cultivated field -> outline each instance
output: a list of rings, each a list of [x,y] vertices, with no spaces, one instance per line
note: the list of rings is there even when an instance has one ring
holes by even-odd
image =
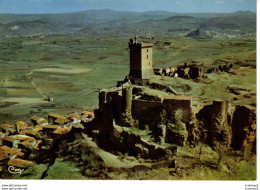
[[[112,36],[64,35],[55,35],[53,36],[44,36],[32,38],[23,38],[1,39],[0,64],[0,109],[2,113],[22,116],[34,112],[38,114],[51,111],[64,112],[70,112],[84,108],[93,109],[98,105],[98,89],[107,88],[115,85],[118,80],[122,80],[128,74],[129,66],[129,54],[127,45],[129,37]],[[242,88],[242,94],[248,93],[251,95],[236,101],[243,102],[249,104],[255,104],[256,77],[256,45],[255,40],[247,39],[203,39],[181,38],[159,38],[152,41],[155,43],[154,50],[154,68],[176,66],[185,63],[195,63],[199,64],[203,63],[207,66],[213,65],[222,62],[227,62],[234,63],[242,67],[232,73],[210,74],[208,81],[189,81],[182,79],[169,82],[181,85],[185,84],[191,86],[192,90],[186,93],[190,95],[232,100],[233,94],[226,91],[227,86]],[[47,97],[52,97],[54,101],[48,102],[43,99]]]

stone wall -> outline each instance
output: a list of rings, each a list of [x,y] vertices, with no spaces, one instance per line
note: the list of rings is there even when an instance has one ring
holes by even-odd
[[[133,127],[143,131],[145,129],[150,130],[155,143],[161,144],[165,143],[182,146],[189,145],[194,147],[200,142],[207,144],[215,151],[221,153],[225,153],[231,150],[238,150],[243,152],[245,157],[256,151],[256,116],[255,109],[247,106],[235,106],[226,101],[214,100],[211,105],[206,105],[196,114],[191,111],[191,98],[183,96],[170,96],[166,97],[158,96],[151,96],[144,94],[138,90],[127,87],[121,88],[122,87],[101,91],[99,96],[100,102],[99,109],[95,110],[95,120],[85,128],[97,144],[106,150],[118,148],[126,151],[131,149],[133,154],[140,154],[144,156],[150,155],[150,151],[146,152],[147,146],[142,141],[140,137],[134,137],[133,134],[120,133],[120,135],[115,135],[115,125],[125,127]],[[139,145],[134,144],[135,141],[139,141]],[[126,139],[122,143],[120,138]],[[134,98],[137,94],[142,94]],[[134,146],[134,148],[129,148],[129,146]]]

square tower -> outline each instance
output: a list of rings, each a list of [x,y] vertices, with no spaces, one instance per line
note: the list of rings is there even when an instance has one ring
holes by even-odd
[[[130,53],[130,71],[129,76],[134,79],[148,79],[153,76],[154,76],[153,65],[153,43],[138,42],[136,37],[132,38],[134,39],[130,39],[129,43]]]

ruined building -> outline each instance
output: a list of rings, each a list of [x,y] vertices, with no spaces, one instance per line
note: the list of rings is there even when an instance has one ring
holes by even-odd
[[[138,42],[136,37],[129,41],[130,55],[130,72],[128,77],[123,81],[119,81],[118,86],[110,89],[104,89],[99,92],[99,107],[95,112],[95,119],[90,123],[84,124],[86,133],[96,142],[99,147],[112,152],[117,151],[135,156],[140,156],[144,158],[160,158],[170,156],[176,156],[179,148],[184,146],[195,147],[200,143],[210,147],[213,151],[222,152],[228,152],[232,150],[237,150],[242,151],[245,157],[255,152],[256,143],[255,114],[255,109],[247,106],[240,106],[234,105],[230,102],[219,100],[208,100],[208,104],[202,105],[200,109],[194,108],[191,97],[176,94],[171,86],[165,86],[155,82],[151,83],[150,79],[154,76],[152,58],[152,43],[148,43]],[[244,122],[239,122],[238,114],[242,114],[240,118]]]

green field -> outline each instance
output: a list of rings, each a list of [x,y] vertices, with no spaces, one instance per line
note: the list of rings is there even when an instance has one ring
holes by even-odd
[[[116,85],[116,82],[123,79],[129,73],[129,60],[128,41],[130,37],[112,36],[64,35],[51,35],[51,36],[28,38],[20,38],[0,39],[1,48],[0,55],[0,107],[1,113],[16,115],[14,119],[18,117],[24,118],[28,120],[27,114],[35,113],[40,114],[56,110],[57,112],[66,113],[84,109],[88,109],[92,110],[98,106],[98,91],[104,88],[108,88]],[[154,39],[154,68],[176,66],[186,63],[195,63],[210,66],[222,61],[233,63],[240,67],[232,73],[209,74],[210,85],[207,81],[192,81],[181,79],[175,80],[171,78],[165,78],[163,82],[178,85],[188,85],[193,88],[185,94],[190,96],[201,97],[201,92],[205,93],[202,97],[232,100],[233,95],[225,91],[227,86],[243,87],[250,94],[250,98],[239,100],[247,104],[251,104],[255,103],[256,80],[256,42],[252,39],[227,39],[223,38],[219,39],[215,38],[209,39],[197,39],[178,37],[180,38],[159,38]],[[54,98],[52,102],[43,101],[46,96]],[[9,118],[1,114],[4,119],[0,121],[1,123]],[[217,88],[220,93],[214,93]]]

